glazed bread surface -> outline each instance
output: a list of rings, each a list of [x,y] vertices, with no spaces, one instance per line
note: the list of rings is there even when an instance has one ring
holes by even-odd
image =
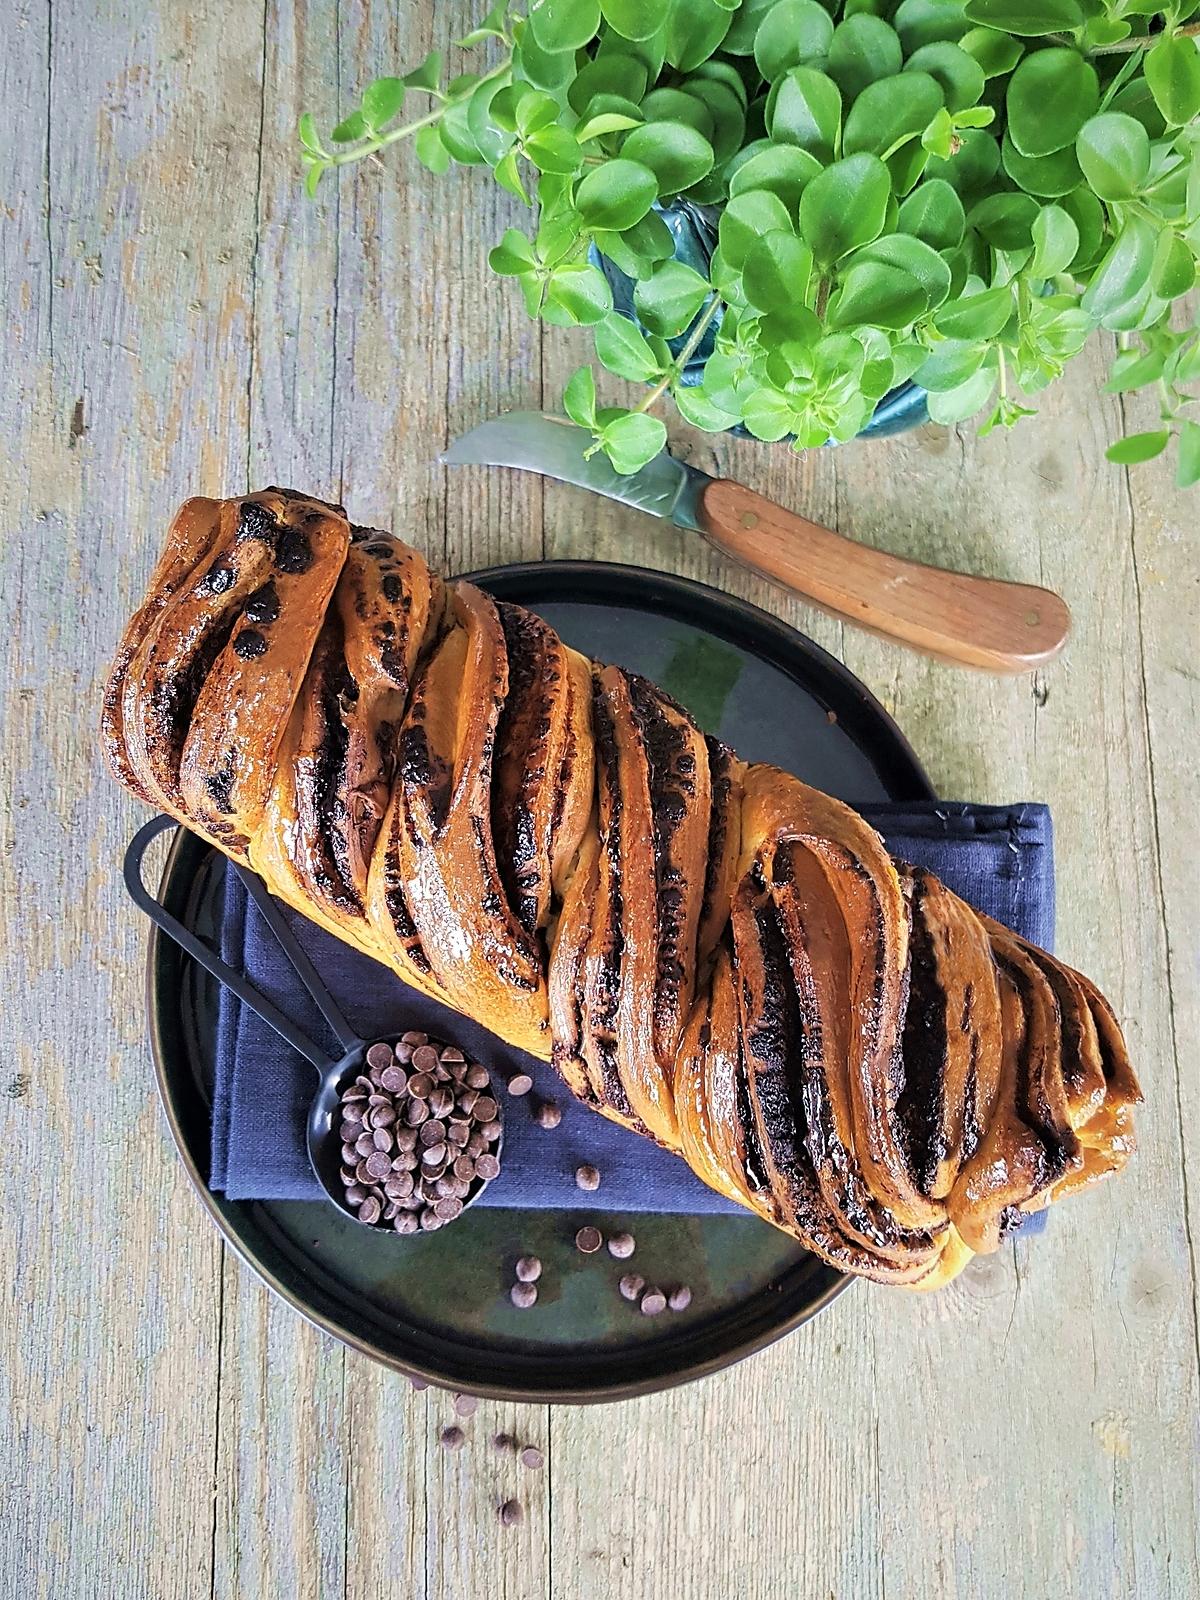
[[[444,583],[398,538],[349,524],[342,508],[274,487],[243,498],[187,501],[118,651],[104,697],[102,741],[119,781],[261,875],[272,891],[321,926],[512,1043],[550,1062],[582,1102],[680,1155],[703,1181],[849,1273],[925,1289],[945,1282],[1041,1206],[1124,1166],[1134,1146],[1132,1108],[1141,1098],[1114,1012],[1089,980],[966,905],[929,873],[890,858],[880,837],[852,809],[770,765],[745,765],[648,680],[573,652],[540,617],[462,582]]]

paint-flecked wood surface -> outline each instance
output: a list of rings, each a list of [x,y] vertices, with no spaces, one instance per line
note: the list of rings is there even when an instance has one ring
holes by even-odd
[[[0,369],[0,597],[6,641],[0,673],[0,1292],[0,1596],[302,1600],[496,1596],[599,1600],[1070,1596],[1191,1597],[1200,1592],[1196,1233],[1200,1228],[1200,963],[1195,805],[1200,781],[1200,499],[1177,496],[1159,464],[1126,476],[1102,461],[1119,403],[1099,395],[1104,353],[1081,360],[1032,427],[977,443],[966,429],[806,455],[676,431],[681,450],[821,519],[897,552],[1062,588],[1076,612],[1070,653],[1034,679],[992,680],[926,662],[810,614],[663,525],[517,474],[443,473],[434,458],[447,437],[503,406],[552,402],[583,348],[577,335],[535,330],[483,260],[517,206],[473,172],[432,179],[404,153],[344,176],[311,206],[297,189],[293,128],[302,108],[328,124],[358,85],[462,34],[470,13],[462,3],[202,0],[11,0],[2,17],[0,240],[5,339]],[[104,664],[179,499],[194,491],[226,495],[269,480],[347,499],[358,519],[391,526],[450,569],[545,555],[602,556],[694,575],[776,611],[840,654],[896,714],[944,794],[981,800],[1048,799],[1058,822],[1061,952],[1097,978],[1122,1012],[1147,1092],[1140,1153],[1124,1180],[1060,1207],[1047,1234],[988,1259],[935,1299],[857,1286],[808,1328],[756,1359],[698,1386],[604,1411],[480,1406],[462,1453],[435,1444],[449,1404],[345,1352],[275,1303],[220,1245],[174,1160],[152,1095],[142,1012],[143,931],[118,887],[119,852],[140,814],[103,773],[92,733]],[[543,1445],[546,1470],[524,1475],[485,1446],[498,1427]],[[528,1511],[520,1529],[497,1527],[497,1499],[519,1491]]]

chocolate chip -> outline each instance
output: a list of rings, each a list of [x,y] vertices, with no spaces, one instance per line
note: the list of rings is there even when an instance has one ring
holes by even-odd
[[[645,1286],[645,1279],[635,1273],[627,1273],[619,1280],[618,1289],[623,1298],[630,1301],[637,1301]]]
[[[403,1094],[407,1087],[407,1075],[403,1068],[396,1064],[392,1064],[383,1070],[380,1081],[383,1088],[396,1095]]]
[[[392,1225],[396,1232],[402,1234],[408,1234],[418,1231],[419,1227],[418,1219],[411,1211],[401,1210],[394,1219]]]
[[[524,1447],[520,1453],[520,1462],[527,1468],[534,1470],[540,1469],[544,1463],[544,1455],[537,1447],[530,1445]]]
[[[373,1196],[368,1196],[363,1202],[358,1212],[358,1217],[361,1222],[367,1225],[373,1225],[379,1220],[382,1208],[378,1199]]]
[[[469,1124],[462,1121],[456,1121],[452,1119],[447,1128],[447,1137],[450,1142],[459,1147],[465,1146],[469,1138]]]
[[[291,527],[283,527],[279,532],[275,542],[275,563],[280,571],[291,574],[300,574],[306,572],[311,565],[313,558],[311,544],[307,536],[299,529]]]
[[[439,1058],[441,1062],[449,1066],[458,1063],[464,1063],[465,1059],[462,1051],[456,1047],[448,1045],[441,1048]]]
[[[393,1127],[397,1119],[397,1113],[395,1107],[391,1104],[386,1104],[375,1108],[372,1121],[373,1130]]]
[[[345,1198],[350,1205],[359,1206],[367,1197],[367,1189],[355,1182],[350,1184],[346,1188]]]
[[[473,1114],[477,1122],[482,1125],[490,1123],[497,1118],[499,1108],[495,1100],[488,1096],[481,1096],[475,1103],[473,1107]]]
[[[478,1406],[478,1398],[467,1394],[456,1393],[453,1398],[454,1411],[457,1415],[464,1418],[473,1416]]]
[[[410,1095],[423,1100],[429,1096],[434,1086],[432,1078],[427,1073],[417,1071],[408,1080],[408,1090]]]
[[[367,1165],[367,1160],[365,1158],[360,1159],[355,1169],[355,1178],[358,1183],[364,1185],[369,1186],[373,1180],[373,1176]]]
[[[402,1034],[401,1039],[402,1043],[414,1048],[422,1046],[428,1043],[428,1034],[415,1030],[409,1030]]]
[[[672,1311],[680,1312],[687,1309],[692,1299],[692,1292],[689,1286],[681,1285],[676,1288],[670,1293],[667,1303]]]
[[[589,1225],[581,1228],[576,1234],[575,1239],[576,1248],[583,1254],[592,1254],[599,1250],[603,1243],[603,1237],[599,1229]]]
[[[392,1159],[392,1167],[394,1172],[402,1172],[411,1173],[419,1166],[419,1158],[414,1150],[402,1150]]]
[[[507,1087],[509,1094],[514,1097],[521,1097],[529,1093],[533,1086],[533,1081],[530,1075],[523,1073],[517,1073],[508,1080]]]
[[[477,1176],[485,1181],[489,1181],[497,1177],[500,1171],[500,1163],[497,1157],[485,1151],[476,1158],[475,1167]]]
[[[436,1200],[434,1207],[437,1216],[444,1222],[454,1221],[461,1214],[464,1208],[463,1201],[455,1196],[445,1196]]]
[[[432,1073],[439,1063],[438,1051],[432,1046],[426,1043],[415,1048],[412,1058],[412,1065],[418,1072],[423,1074]]]
[[[389,1129],[385,1127],[375,1127],[372,1136],[377,1150],[389,1154],[393,1148],[394,1141]]]
[[[395,1172],[385,1181],[385,1193],[392,1199],[403,1199],[412,1193],[414,1186],[414,1180],[410,1172]]]
[[[445,1136],[445,1127],[438,1119],[427,1120],[421,1127],[418,1136],[418,1143],[423,1147],[442,1142]]]
[[[359,1158],[357,1150],[354,1144],[343,1144],[341,1154],[343,1163],[348,1167],[352,1168],[356,1165]]]
[[[268,648],[268,642],[264,634],[253,628],[244,628],[234,639],[232,645],[235,654],[240,658],[247,661],[257,659],[264,655]]]
[[[542,1271],[542,1262],[535,1256],[523,1256],[517,1260],[515,1267],[515,1274],[518,1281],[525,1283],[533,1283],[539,1279]]]
[[[278,619],[280,612],[280,604],[277,591],[273,580],[269,580],[250,595],[245,604],[243,613],[248,620],[257,625],[269,626]]]
[[[477,1131],[469,1135],[465,1149],[470,1155],[477,1155],[485,1151],[488,1141],[482,1132]]]
[[[409,1380],[410,1384],[414,1391],[420,1392],[425,1390],[429,1387],[428,1381],[421,1377],[417,1376],[410,1376]]]
[[[457,1106],[464,1115],[469,1117],[474,1110],[480,1098],[479,1092],[474,1089],[468,1088],[461,1091],[457,1098]]]
[[[339,1137],[343,1145],[352,1145],[362,1132],[362,1122],[353,1123],[343,1123],[339,1131]]]
[[[430,1144],[425,1147],[422,1154],[422,1163],[425,1167],[444,1166],[447,1154],[447,1147],[444,1141],[440,1141],[436,1144]]]
[[[420,1225],[423,1231],[434,1231],[441,1226],[441,1222],[432,1207],[427,1207],[420,1212]]]
[[[389,1156],[383,1152],[377,1150],[367,1157],[364,1164],[368,1172],[373,1179],[385,1179],[391,1173],[391,1161]]]
[[[405,1109],[405,1119],[410,1127],[416,1127],[425,1122],[429,1116],[429,1108],[427,1102],[422,1099],[410,1099]]]
[[[465,1079],[468,1086],[477,1090],[484,1090],[489,1086],[490,1076],[486,1068],[477,1064],[469,1067]]]
[[[501,1123],[497,1120],[492,1120],[480,1125],[479,1132],[488,1143],[495,1142],[499,1138],[501,1131]]]
[[[537,1287],[533,1284],[517,1282],[510,1288],[510,1299],[513,1305],[519,1309],[529,1309],[535,1304],[538,1297]]]
[[[442,1429],[439,1437],[439,1441],[443,1447],[449,1450],[458,1450],[465,1441],[465,1433],[461,1428],[455,1425],[451,1425]]]
[[[464,1154],[456,1157],[453,1164],[453,1169],[455,1176],[468,1182],[475,1177],[476,1169],[476,1163],[473,1157]]]
[[[363,1131],[354,1142],[355,1149],[360,1158],[366,1158],[375,1148],[372,1133]]]
[[[384,1042],[377,1042],[368,1049],[366,1056],[366,1060],[369,1066],[385,1069],[391,1065],[393,1060],[392,1046]]]
[[[543,1101],[538,1104],[534,1113],[534,1119],[539,1126],[544,1129],[553,1129],[560,1124],[562,1117],[562,1110],[555,1101]]]
[[[430,1105],[431,1111],[435,1117],[444,1117],[450,1112],[454,1105],[454,1098],[451,1092],[442,1086],[434,1089],[430,1096]]]
[[[503,1526],[513,1526],[519,1524],[523,1518],[523,1510],[521,1504],[513,1498],[504,1502],[498,1509],[498,1517]]]
[[[576,1186],[581,1190],[591,1192],[599,1188],[601,1181],[601,1177],[597,1168],[589,1164],[585,1164],[577,1168],[575,1175]]]
[[[416,1148],[419,1135],[415,1128],[407,1127],[396,1128],[394,1137],[397,1149],[401,1151],[411,1151]]]
[[[407,1066],[411,1061],[413,1050],[413,1046],[401,1042],[396,1045],[394,1049],[395,1058],[397,1063],[403,1066]]]
[[[609,1252],[615,1259],[626,1259],[634,1253],[636,1246],[634,1237],[626,1231],[612,1236],[606,1241]]]
[[[499,1432],[493,1436],[492,1443],[495,1450],[499,1453],[505,1453],[517,1449],[517,1440],[510,1434]]]
[[[666,1296],[658,1289],[654,1288],[646,1291],[642,1297],[640,1307],[643,1314],[650,1316],[659,1314],[666,1308],[667,1302]]]

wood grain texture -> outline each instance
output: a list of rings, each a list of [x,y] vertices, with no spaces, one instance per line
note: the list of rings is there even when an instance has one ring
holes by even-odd
[[[1117,402],[1098,398],[1102,351],[1045,399],[1043,420],[1007,438],[941,430],[801,455],[670,426],[684,456],[891,552],[1063,590],[1076,615],[1068,652],[1035,675],[1004,681],[929,663],[821,616],[677,530],[574,490],[515,473],[443,472],[434,457],[447,438],[505,406],[552,405],[587,349],[582,335],[534,328],[484,257],[521,207],[474,172],[433,179],[404,153],[345,173],[310,206],[297,185],[293,127],[302,108],[327,125],[363,83],[463,34],[476,9],[460,1],[271,0],[253,5],[17,0],[1,20],[0,88],[26,130],[3,148],[5,361],[0,364],[0,603],[11,644],[0,667],[0,955],[14,980],[0,1018],[0,1279],[13,1309],[0,1328],[0,1596],[210,1596],[254,1600],[474,1595],[776,1600],[776,1596],[1190,1596],[1200,1592],[1196,1239],[1200,1228],[1198,860],[1194,840],[1200,625],[1195,499],[1177,495],[1161,462],[1126,476],[1102,462]],[[944,793],[968,799],[1046,798],[1058,819],[1060,952],[1093,974],[1122,1010],[1147,1092],[1140,1153],[1122,1180],[1056,1209],[1048,1234],[979,1263],[945,1294],[928,1300],[857,1285],[800,1334],[706,1383],[602,1411],[480,1405],[460,1453],[437,1446],[452,1406],[344,1351],[280,1306],[219,1244],[179,1173],[151,1095],[141,1011],[142,931],[126,910],[115,869],[137,811],[101,773],[91,730],[103,666],[179,498],[268,480],[346,499],[354,518],[393,527],[450,570],[546,555],[618,559],[695,576],[767,607],[841,655],[897,716]],[[487,1444],[498,1429],[544,1448],[546,1469],[532,1474]],[[526,1504],[522,1526],[501,1532],[495,1506],[511,1494]]]

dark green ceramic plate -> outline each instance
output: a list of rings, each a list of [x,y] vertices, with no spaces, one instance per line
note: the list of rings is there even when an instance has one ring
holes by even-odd
[[[720,1369],[796,1328],[847,1285],[844,1279],[779,1232],[751,1217],[638,1216],[474,1209],[443,1232],[401,1240],[358,1227],[324,1203],[231,1202],[207,1190],[216,984],[169,940],[153,932],[147,962],[149,1019],[160,1092],[173,1136],[197,1191],[230,1244],[276,1293],[321,1328],[391,1367],[458,1389],[505,1398],[578,1402],[620,1398],[672,1385]],[[624,566],[560,562],[488,570],[474,578],[493,593],[539,610],[575,648],[651,676],[747,758],[772,761],[838,796],[855,801],[932,798],[929,782],[897,727],[861,684],[817,646],[762,612],[700,585]],[[634,1264],[645,1276],[690,1284],[694,1298],[687,1312],[647,1318],[617,1295],[614,1283],[627,1267],[603,1253],[585,1260],[574,1250],[573,1234],[585,1219],[611,1232],[631,1225],[639,1243]],[[166,907],[203,937],[215,942],[222,874],[212,849],[181,829],[172,848],[159,895]],[[517,1253],[536,1253],[545,1263],[537,1308],[519,1313],[506,1298]]]

